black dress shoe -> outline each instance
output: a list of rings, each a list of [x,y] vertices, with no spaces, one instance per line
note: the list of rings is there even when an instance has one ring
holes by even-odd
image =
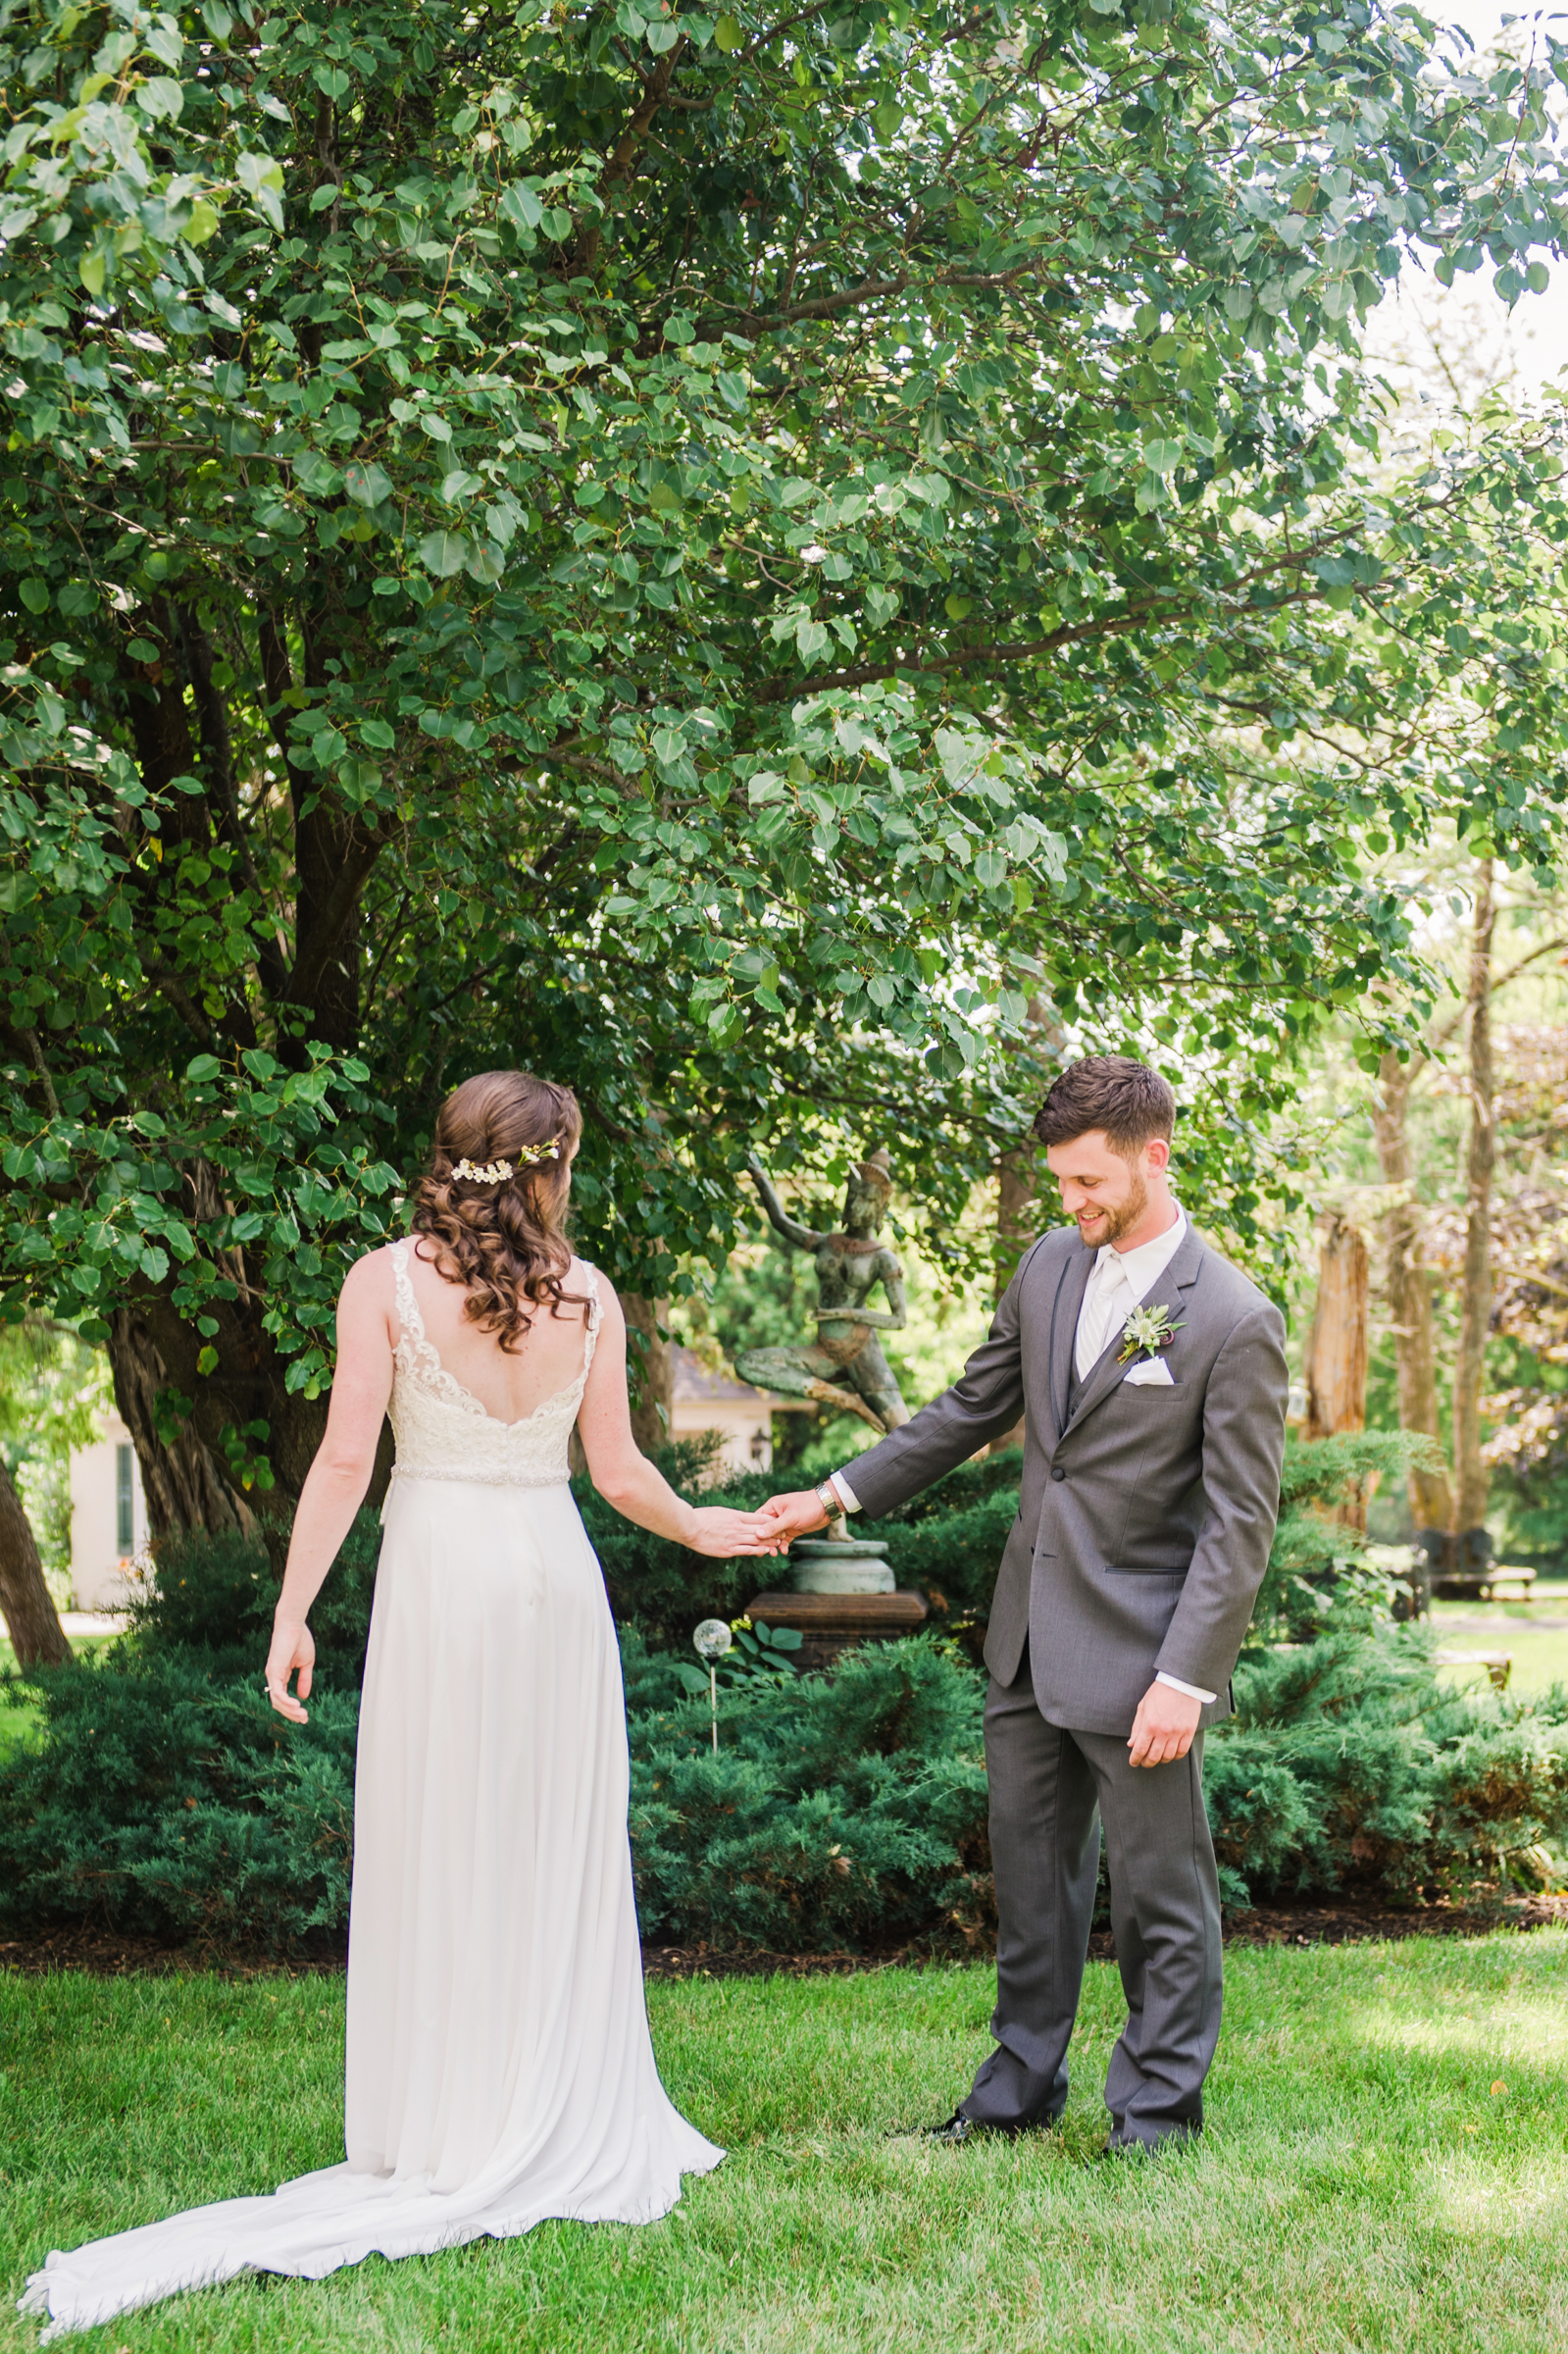
[[[996,2123],[970,2119],[959,2109],[943,2124],[926,2128],[923,2138],[954,2147],[986,2137],[1011,2138],[1050,2129],[1058,2121],[1056,2117],[1014,2124]]]
[[[923,2137],[932,2141],[956,2146],[977,2138],[985,2129],[966,2117],[961,2110],[956,2110],[944,2124],[924,2128]]]

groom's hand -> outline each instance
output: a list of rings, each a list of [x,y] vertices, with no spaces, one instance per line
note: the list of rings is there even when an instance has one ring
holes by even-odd
[[[769,1525],[769,1533],[781,1539],[785,1550],[792,1537],[806,1534],[828,1525],[828,1515],[814,1490],[784,1493],[770,1499],[760,1510],[758,1517]]]
[[[1201,1702],[1156,1680],[1152,1683],[1139,1703],[1129,1742],[1131,1766],[1155,1766],[1187,1756],[1200,1720]]]

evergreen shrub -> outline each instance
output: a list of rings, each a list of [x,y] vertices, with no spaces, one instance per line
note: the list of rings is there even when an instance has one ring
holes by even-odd
[[[951,1640],[923,1636],[851,1655],[830,1679],[738,1665],[721,1690],[718,1757],[688,1633],[701,1615],[733,1616],[759,1577],[756,1562],[713,1563],[628,1527],[588,1495],[583,1510],[620,1608],[632,1756],[632,1831],[643,1933],[653,1940],[784,1950],[883,1947],[933,1934],[979,1939],[992,1922],[981,1717],[984,1680]],[[379,1530],[363,1513],[314,1612],[321,1661],[308,1727],[290,1728],[267,1707],[260,1679],[275,1584],[263,1550],[225,1537],[164,1546],[131,1633],[93,1663],[10,1679],[10,1695],[38,1705],[42,1728],[0,1764],[0,1919],[84,1919],[212,1942],[286,1950],[346,1925],[357,1700]],[[1204,1772],[1227,1903],[1356,1891],[1399,1902],[1540,1887],[1562,1871],[1553,1852],[1568,1842],[1568,1693],[1527,1700],[1450,1690],[1438,1681],[1427,1628],[1394,1625],[1357,1532],[1322,1515],[1351,1479],[1364,1479],[1382,1441],[1352,1440],[1290,1448],[1279,1542],[1236,1685],[1237,1714],[1208,1735]],[[1017,1458],[962,1467],[899,1515],[886,1515],[901,1579],[943,1594],[948,1619],[981,1621],[1016,1503]],[[753,1502],[769,1483],[751,1475],[705,1492]],[[705,1452],[675,1449],[665,1463],[688,1484]]]
[[[157,1541],[153,1574],[134,1588],[128,1609],[134,1653],[140,1658],[203,1654],[217,1672],[240,1673],[266,1657],[279,1579],[262,1538],[225,1532],[174,1535]],[[380,1537],[378,1514],[362,1509],[310,1613],[320,1676],[356,1692],[362,1677]]]
[[[309,1726],[295,1730],[278,1716],[264,1697],[259,1652],[243,1677],[214,1675],[203,1652],[140,1653],[125,1642],[92,1663],[36,1671],[24,1687],[41,1712],[41,1735],[10,1751],[0,1774],[0,1917],[13,1920],[87,1920],[177,1939],[286,1951],[346,1921],[352,1846],[353,1757],[358,1710],[358,1689],[322,1683],[312,1692]]]
[[[871,1647],[845,1658],[833,1677],[748,1683],[721,1699],[719,1753],[711,1751],[708,1699],[686,1695],[668,1655],[649,1654],[632,1633],[623,1639],[632,1755],[632,1836],[643,1936],[657,1941],[801,1952],[902,1942],[932,1930],[968,1892],[968,1875],[988,1869],[981,1709],[984,1682],[974,1669],[919,1638]]]

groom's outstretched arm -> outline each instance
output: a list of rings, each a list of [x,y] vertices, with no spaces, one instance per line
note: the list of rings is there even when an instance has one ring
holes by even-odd
[[[1032,1254],[1027,1254],[998,1306],[986,1339],[972,1355],[958,1383],[853,1461],[846,1473],[857,1506],[875,1516],[907,1500],[1016,1425],[1024,1409],[1019,1301],[1020,1283]],[[799,1534],[827,1519],[810,1491],[775,1498],[764,1510],[789,1524],[789,1534]]]

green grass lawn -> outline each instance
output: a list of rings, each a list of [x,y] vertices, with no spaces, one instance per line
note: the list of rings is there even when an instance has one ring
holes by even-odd
[[[0,1755],[28,1736],[39,1721],[39,1713],[31,1704],[0,1705]],[[118,1638],[114,1633],[73,1637],[72,1648],[78,1657],[96,1653]],[[8,1638],[0,1635],[0,1670],[17,1668],[15,1647]]]
[[[324,2349],[513,2354],[512,2349],[678,2349],[683,2354],[1052,2349],[1208,2354],[1219,2348],[1430,2352],[1568,2347],[1568,1933],[1231,1953],[1227,2019],[1202,2145],[1153,2165],[1094,2165],[1105,2124],[1097,2088],[1122,2012],[1113,1969],[1090,1966],[1066,2129],[1050,2137],[952,2152],[898,2133],[946,2113],[984,2050],[993,1977],[980,1967],[830,1979],[699,1981],[649,1990],[659,2058],[674,2098],[732,2154],[664,2223],[641,2230],[553,2224],[525,2239],[390,2264],[377,2257],[321,2284],[258,2279],[180,2298],[70,2341],[90,2354],[314,2354]],[[333,1978],[29,1979],[2,1977],[4,2139],[0,2141],[1,2350],[32,2346],[36,2326],[14,2317],[9,2300],[48,2248],[207,2199],[255,2190],[338,2157],[342,1984]]]
[[[1432,1622],[1442,1649],[1503,1653],[1512,1657],[1509,1693],[1527,1696],[1555,1683],[1568,1684],[1568,1582],[1539,1583],[1529,1604],[1438,1602],[1433,1605]],[[1455,1664],[1443,1669],[1444,1678],[1463,1685],[1485,1685],[1488,1670],[1481,1664]]]

